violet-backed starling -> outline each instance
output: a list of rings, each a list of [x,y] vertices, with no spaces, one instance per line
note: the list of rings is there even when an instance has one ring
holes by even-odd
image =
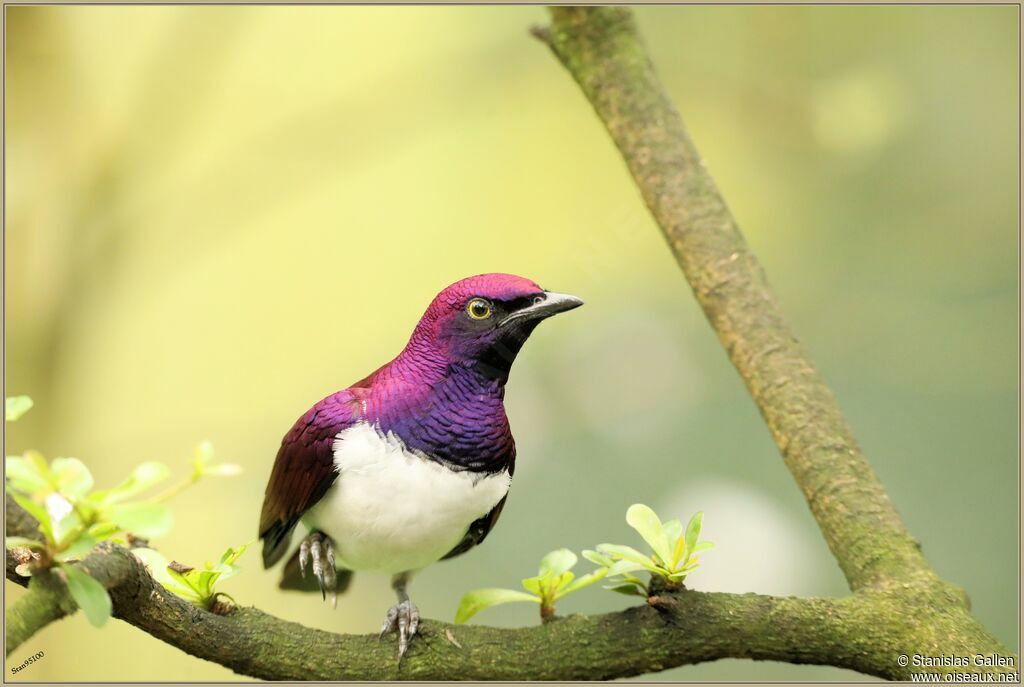
[[[266,490],[260,522],[264,566],[270,567],[289,550],[292,532],[300,520],[309,531],[284,567],[281,588],[328,592],[333,599],[349,585],[353,570],[389,573],[399,602],[388,611],[380,635],[398,630],[400,659],[417,630],[420,615],[406,592],[410,575],[439,560],[455,557],[482,543],[496,522],[506,501],[514,469],[515,446],[502,400],[510,368],[526,339],[543,319],[583,304],[577,297],[546,291],[530,280],[507,274],[484,274],[460,280],[438,293],[418,323],[407,345],[393,360],[350,387],[326,397],[306,412],[283,438]]]

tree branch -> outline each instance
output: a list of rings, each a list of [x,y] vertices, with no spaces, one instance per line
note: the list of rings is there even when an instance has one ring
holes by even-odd
[[[215,662],[242,674],[269,680],[371,680],[394,679],[435,680],[577,680],[627,677],[720,658],[746,658],[835,665],[883,677],[907,679],[909,669],[899,667],[893,656],[921,647],[903,625],[902,614],[908,610],[903,600],[883,593],[840,599],[780,597],[682,591],[653,598],[654,605],[594,616],[573,615],[544,625],[515,629],[452,625],[435,621],[423,622],[420,636],[399,667],[393,642],[379,642],[374,635],[342,635],[309,628],[271,616],[254,608],[239,608],[223,616],[201,610],[163,589],[127,549],[105,543],[79,564],[110,590],[115,616],[194,656]],[[74,605],[56,574],[34,576],[28,594],[8,609],[8,654],[46,623],[73,612]],[[451,632],[459,647],[446,637]],[[944,642],[946,652],[956,648]]]
[[[799,598],[682,591],[657,595],[645,606],[597,616],[572,616],[529,628],[503,629],[425,621],[403,664],[397,665],[394,645],[367,635],[340,635],[303,627],[246,607],[219,616],[192,606],[159,586],[130,551],[105,543],[79,564],[108,588],[117,617],[186,652],[247,675],[267,679],[375,680],[386,679],[565,680],[627,677],[720,658],[747,658],[839,666],[886,678],[907,679],[920,667],[898,665],[897,656],[1001,656],[1013,658],[1013,667],[965,665],[958,672],[1014,672],[1018,660],[970,616],[962,591],[937,579],[856,444],[835,399],[790,331],[760,267],[743,239],[652,68],[627,8],[552,8],[553,26],[533,33],[548,43],[582,88],[615,141],[711,323],[747,385],[855,594],[845,599]],[[8,654],[44,625],[75,609],[58,575],[46,572],[34,576],[27,595],[7,609]],[[30,535],[35,523],[7,506],[7,535]],[[24,585],[8,556],[7,577]]]
[[[758,262],[745,241],[648,58],[629,9],[610,7],[553,7],[553,27],[542,37],[575,79],[612,137],[712,326],[758,406],[785,461],[804,494],[818,524],[853,590],[924,579],[936,579],[876,476],[864,458],[829,388],[792,332]]]
[[[6,611],[6,631],[5,642],[7,655],[48,624],[60,619],[76,610],[74,603],[67,604],[68,597],[52,586],[41,584],[42,576],[50,574],[40,570],[38,578],[29,585],[31,592],[14,602]]]

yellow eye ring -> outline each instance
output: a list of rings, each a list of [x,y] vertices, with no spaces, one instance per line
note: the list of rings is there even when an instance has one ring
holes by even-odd
[[[466,309],[467,314],[474,320],[483,320],[489,318],[492,314],[492,308],[489,302],[480,298],[474,298],[467,304]]]

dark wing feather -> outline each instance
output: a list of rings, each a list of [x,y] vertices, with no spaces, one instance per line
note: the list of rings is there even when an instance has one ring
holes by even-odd
[[[265,567],[269,567],[282,557],[290,541],[292,532],[300,517],[321,499],[337,477],[333,462],[333,444],[336,434],[358,422],[362,389],[349,389],[329,396],[318,403],[299,419],[283,439],[266,490],[260,521],[260,537],[263,541],[263,559]]]
[[[461,542],[440,560],[446,560],[462,554],[484,541],[487,536],[497,521],[507,499],[507,493],[489,513],[473,522]]]

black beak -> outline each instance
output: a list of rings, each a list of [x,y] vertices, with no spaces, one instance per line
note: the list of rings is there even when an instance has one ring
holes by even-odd
[[[532,304],[511,313],[498,323],[499,328],[519,321],[541,320],[562,312],[576,308],[584,304],[583,300],[571,295],[546,291],[535,297]]]

